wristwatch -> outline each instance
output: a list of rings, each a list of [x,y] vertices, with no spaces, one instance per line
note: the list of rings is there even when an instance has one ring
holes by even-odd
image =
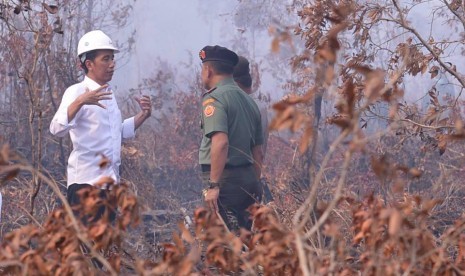
[[[208,181],[209,189],[218,188],[220,187],[220,183],[216,182],[214,182],[209,179]]]

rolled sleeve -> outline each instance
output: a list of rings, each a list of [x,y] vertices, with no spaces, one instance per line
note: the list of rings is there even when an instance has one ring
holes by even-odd
[[[129,139],[135,137],[135,127],[134,116],[123,121],[122,126],[122,138],[125,139]]]
[[[66,90],[61,103],[59,107],[50,124],[49,128],[51,133],[56,136],[61,137],[65,136],[69,131],[71,129],[75,127],[75,122],[80,113],[80,110],[73,119],[68,123],[68,109],[70,105],[76,98],[76,93],[71,93],[73,92]]]

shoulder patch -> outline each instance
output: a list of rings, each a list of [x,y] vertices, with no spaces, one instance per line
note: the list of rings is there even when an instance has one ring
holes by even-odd
[[[207,105],[204,109],[204,113],[206,117],[209,117],[213,115],[215,111],[215,107],[212,105]]]
[[[202,105],[205,106],[207,105],[215,102],[215,99],[211,98],[209,99],[208,99],[204,101],[203,101]]]

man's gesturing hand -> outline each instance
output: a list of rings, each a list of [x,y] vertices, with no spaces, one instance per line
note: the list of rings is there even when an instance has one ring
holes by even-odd
[[[107,108],[98,101],[104,100],[108,100],[111,99],[112,92],[105,91],[101,91],[108,87],[108,84],[106,84],[101,86],[95,90],[92,91],[87,88],[86,87],[86,92],[78,97],[78,99],[81,103],[83,105],[96,105],[104,109]]]
[[[140,98],[136,98],[136,100],[138,103],[140,107],[146,118],[151,116],[151,114],[152,106],[150,97],[146,95],[145,95]]]

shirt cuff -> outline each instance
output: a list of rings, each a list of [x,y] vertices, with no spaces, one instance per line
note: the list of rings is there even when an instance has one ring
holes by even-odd
[[[67,112],[66,112],[60,111],[62,112],[57,113],[53,119],[52,119],[50,127],[50,131],[55,135],[60,136],[60,137],[65,135],[69,130],[75,127],[75,118],[69,122],[68,121],[68,116]]]
[[[122,132],[122,138],[124,139],[133,138],[135,135],[135,127],[134,116],[123,121]]]
[[[70,129],[74,127],[75,125],[75,121],[77,114],[76,115],[69,123],[68,118],[68,114],[66,109],[66,112],[62,112],[57,118],[57,122],[66,128]]]

